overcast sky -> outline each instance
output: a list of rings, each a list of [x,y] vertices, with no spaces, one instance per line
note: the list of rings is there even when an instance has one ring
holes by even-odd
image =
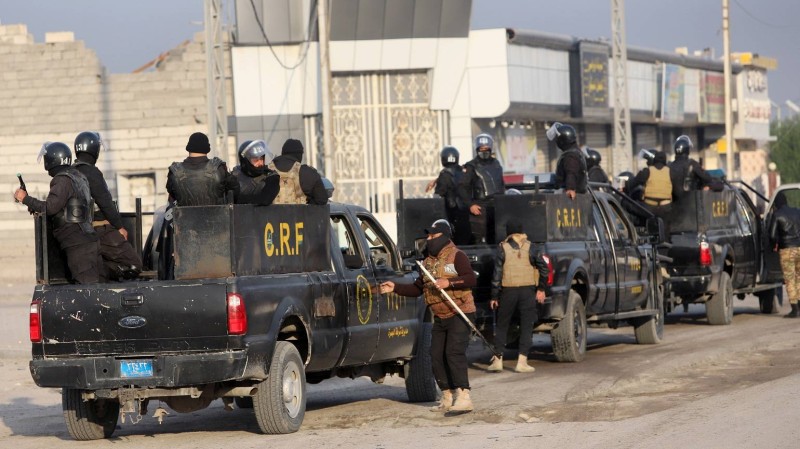
[[[74,31],[77,39],[85,41],[87,47],[95,50],[103,64],[112,72],[130,72],[202,30],[203,0],[147,0],[125,1],[77,0],[0,0],[0,24],[25,23],[37,42],[42,42],[46,31]],[[800,71],[800,0],[730,0],[732,51],[749,51],[777,58],[779,69],[769,74],[770,98],[782,106],[787,99],[800,103],[800,83],[797,76]],[[626,0],[626,20],[628,45],[671,51],[684,46],[695,51],[711,46],[719,57],[722,53],[721,16],[721,0]],[[610,0],[473,0],[472,28],[504,27],[537,30],[588,38],[610,38]]]

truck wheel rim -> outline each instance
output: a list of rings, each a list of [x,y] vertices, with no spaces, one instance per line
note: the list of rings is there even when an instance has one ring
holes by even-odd
[[[582,323],[581,317],[581,313],[576,310],[573,317],[573,326],[575,341],[576,348],[579,349],[582,347],[583,335],[583,331],[581,323]]]
[[[284,368],[282,379],[282,396],[283,402],[288,414],[292,418],[296,418],[300,411],[302,402],[302,383],[299,370],[292,362]]]

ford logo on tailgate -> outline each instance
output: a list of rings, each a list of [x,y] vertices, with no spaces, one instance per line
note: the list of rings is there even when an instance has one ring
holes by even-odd
[[[127,316],[122,318],[118,321],[118,325],[124,328],[134,329],[142,327],[146,325],[147,321],[144,317],[140,316],[133,315],[131,316]]]

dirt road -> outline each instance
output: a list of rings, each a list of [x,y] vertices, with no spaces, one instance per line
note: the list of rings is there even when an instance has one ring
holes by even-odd
[[[554,362],[547,335],[536,335],[531,360],[537,371],[531,375],[510,372],[514,354],[509,351],[506,372],[491,375],[482,370],[490,354],[475,341],[470,348],[471,376],[476,412],[454,418],[427,411],[430,404],[407,404],[402,379],[387,378],[385,384],[374,384],[365,379],[328,381],[308,387],[308,409],[303,426],[298,434],[277,437],[260,435],[250,409],[224,411],[219,400],[203,411],[182,415],[171,411],[161,426],[150,416],[133,426],[128,419],[109,441],[91,443],[93,447],[177,448],[326,447],[419,448],[522,447],[597,448],[734,447],[795,448],[800,442],[800,320],[786,320],[777,315],[759,315],[756,298],[737,301],[733,326],[708,326],[701,306],[692,306],[687,314],[679,313],[668,317],[664,343],[654,346],[636,346],[632,328],[591,329],[587,359],[578,365]],[[62,420],[59,391],[35,387],[27,368],[27,298],[0,300],[0,380],[0,447],[19,449],[86,446],[69,440]],[[159,404],[150,404],[151,415]]]

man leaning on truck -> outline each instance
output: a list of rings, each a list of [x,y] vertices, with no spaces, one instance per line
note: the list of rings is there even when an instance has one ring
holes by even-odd
[[[800,318],[800,307],[797,302],[800,297],[800,249],[800,209],[788,206],[786,197],[783,192],[779,192],[775,197],[773,204],[773,215],[770,225],[770,240],[779,250],[780,262],[791,310],[785,317],[790,318]]]

